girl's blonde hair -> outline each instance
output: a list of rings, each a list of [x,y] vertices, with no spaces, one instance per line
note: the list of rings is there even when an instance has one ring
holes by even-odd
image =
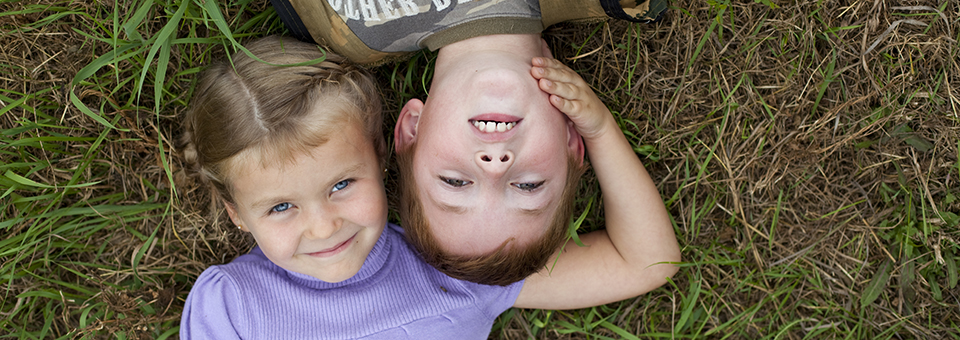
[[[245,45],[248,51],[264,61],[258,61],[241,52],[235,54],[231,63],[216,63],[202,73],[195,95],[187,111],[184,123],[184,156],[189,168],[200,175],[202,181],[211,183],[215,194],[227,202],[233,203],[229,181],[234,160],[241,152],[251,149],[253,157],[244,157],[244,161],[256,160],[265,165],[269,162],[286,162],[326,142],[332,134],[351,124],[359,128],[374,145],[382,166],[387,153],[382,130],[380,95],[370,73],[335,54],[323,52],[318,46],[279,36],[268,36]],[[324,61],[305,66],[273,66],[301,63],[325,57]]]

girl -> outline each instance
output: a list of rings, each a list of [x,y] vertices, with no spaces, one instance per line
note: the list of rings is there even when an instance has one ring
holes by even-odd
[[[325,62],[307,66],[275,67],[240,54],[233,59],[234,67],[220,63],[205,71],[186,118],[187,157],[224,203],[230,217],[240,230],[252,233],[258,244],[251,252],[225,265],[211,266],[200,275],[187,299],[180,328],[181,338],[256,339],[278,338],[349,339],[485,339],[496,316],[511,306],[541,308],[577,308],[611,302],[640,294],[661,285],[676,268],[654,262],[680,260],[676,244],[635,250],[642,237],[663,237],[664,229],[626,229],[617,225],[582,237],[589,247],[568,246],[553,268],[507,286],[490,286],[454,279],[429,266],[404,242],[402,229],[388,222],[383,180],[385,147],[380,128],[380,99],[368,73],[329,53]],[[247,45],[251,52],[271,64],[295,64],[324,56],[316,46],[277,37],[268,37]],[[614,170],[602,173],[603,177],[616,176],[625,189],[649,194],[652,185],[639,163],[626,162],[626,172]],[[569,110],[578,122],[603,136],[613,118],[579,110],[587,105]],[[570,71],[545,64],[543,77],[557,81],[557,85],[570,83]],[[556,94],[576,99],[584,94],[559,85]],[[667,217],[652,208],[654,221]],[[660,210],[659,196],[652,190]]]

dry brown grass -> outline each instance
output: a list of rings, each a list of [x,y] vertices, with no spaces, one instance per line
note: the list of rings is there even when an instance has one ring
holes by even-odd
[[[708,2],[682,0],[658,25],[607,24],[559,25],[545,34],[557,57],[581,73],[623,121],[674,216],[686,266],[675,278],[676,284],[624,303],[572,312],[521,311],[498,322],[492,338],[569,338],[622,337],[605,324],[591,324],[608,315],[610,324],[642,337],[745,338],[959,338],[960,292],[951,283],[948,261],[957,262],[960,159],[960,6],[956,2],[808,1],[783,2],[775,9],[758,2],[735,2],[722,9]],[[180,116],[191,93],[194,68],[223,54],[223,47],[202,43],[175,44],[161,98],[155,98],[149,80],[138,103],[133,91],[145,54],[106,66],[84,82],[72,84],[76,72],[114,47],[80,33],[99,35],[112,30],[113,3],[40,1],[0,3],[0,91],[1,173],[8,171],[56,188],[30,187],[1,176],[3,239],[18,241],[0,247],[2,301],[0,331],[14,337],[157,338],[176,325],[191,283],[206,266],[227,262],[249,249],[253,240],[232,228],[210,196],[182,172],[176,146]],[[426,53],[413,62],[380,67],[388,112],[397,112],[403,99],[424,95],[419,75],[429,67]],[[230,4],[225,14],[235,29],[268,6],[260,0],[245,8]],[[158,33],[171,13],[153,13],[134,29],[147,38]],[[70,103],[70,92],[120,129],[109,129]],[[42,213],[77,207],[97,207],[86,215],[49,218]],[[197,24],[184,26],[178,37],[207,37],[217,31]],[[598,194],[595,184],[587,177],[582,193],[585,200]],[[135,6],[118,3],[120,18],[133,14]],[[602,225],[602,214],[592,210],[588,219],[591,226]],[[130,216],[108,207],[144,207]],[[84,223],[103,223],[102,229],[83,234]],[[273,27],[247,28],[245,32],[268,33]],[[70,181],[96,185],[64,189]],[[19,145],[43,137],[50,140]]]
[[[605,26],[584,44],[587,34],[578,25],[552,30],[554,46],[584,45],[579,51],[560,48],[557,53],[585,76],[613,109],[639,125],[630,129],[655,158],[647,162],[674,216],[686,261],[699,262],[677,278],[681,293],[692,293],[691,279],[699,281],[702,294],[695,308],[703,308],[700,334],[716,332],[707,337],[761,338],[776,335],[781,338],[870,337],[891,329],[887,336],[926,338],[957,337],[959,291],[949,283],[948,269],[940,258],[958,251],[957,212],[958,141],[960,136],[960,83],[958,6],[918,0],[894,5],[881,2],[795,2],[773,9],[758,3],[733,3],[723,11],[706,3],[679,1],[667,21],[634,34],[622,22]],[[893,265],[886,289],[870,308],[861,309],[861,299],[877,272],[888,259]],[[640,327],[641,332],[669,332],[676,324],[661,324],[659,328]],[[680,315],[680,308],[657,300],[659,307]],[[904,22],[912,19],[927,26]]]

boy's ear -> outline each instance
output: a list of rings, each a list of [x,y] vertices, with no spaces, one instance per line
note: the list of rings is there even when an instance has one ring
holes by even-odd
[[[544,57],[553,58],[552,53],[545,39],[541,38],[541,49]]]
[[[225,207],[232,222],[239,227],[239,229],[245,232],[249,231],[246,226],[243,226],[238,216],[234,203],[224,202]]]
[[[583,140],[572,121],[567,121],[568,129],[568,147],[570,151],[574,153],[577,157],[582,166],[583,162],[585,152],[585,148]]]
[[[394,141],[395,143],[395,151],[399,153],[401,150],[405,149],[416,141],[417,131],[420,115],[424,107],[424,103],[418,99],[411,99],[402,108],[395,127]]]

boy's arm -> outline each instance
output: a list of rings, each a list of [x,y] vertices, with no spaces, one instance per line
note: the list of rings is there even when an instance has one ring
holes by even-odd
[[[588,307],[617,301],[643,294],[660,286],[678,270],[674,265],[655,263],[680,261],[680,252],[670,219],[655,185],[608,110],[578,75],[555,60],[536,58],[532,74],[539,79],[542,90],[551,94],[551,102],[570,117],[582,135],[603,194],[606,229],[579,236],[586,247],[580,247],[570,240],[559,253],[559,260],[548,262],[548,267],[528,277],[514,306],[525,308],[566,309]]]

